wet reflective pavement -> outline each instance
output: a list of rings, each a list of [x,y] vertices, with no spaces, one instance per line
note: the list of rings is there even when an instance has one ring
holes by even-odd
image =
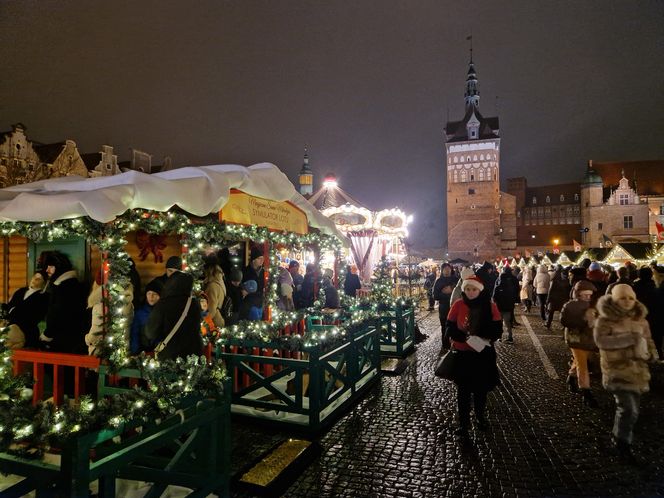
[[[641,416],[636,428],[634,449],[640,461],[635,465],[621,460],[609,446],[614,410],[613,398],[601,388],[599,371],[592,376],[592,388],[600,406],[595,409],[583,407],[580,396],[568,393],[565,382],[569,353],[564,343],[559,324],[554,323],[553,330],[545,329],[535,308],[531,314],[517,316],[522,325],[515,329],[514,344],[497,343],[503,385],[489,394],[488,409],[489,431],[471,429],[469,443],[453,435],[456,427],[456,390],[453,384],[434,377],[433,370],[440,348],[440,329],[437,312],[421,311],[418,317],[421,330],[429,336],[409,358],[410,365],[401,375],[384,377],[358,404],[318,439],[323,450],[283,494],[290,497],[441,497],[474,496],[482,497],[583,496],[664,496],[664,366],[652,367],[651,392],[642,398]],[[290,435],[270,428],[233,421],[233,473],[238,471],[257,455]],[[250,496],[235,489],[233,497]]]

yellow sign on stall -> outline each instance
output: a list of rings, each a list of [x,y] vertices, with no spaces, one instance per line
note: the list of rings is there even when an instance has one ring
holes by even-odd
[[[306,234],[308,230],[307,216],[304,212],[289,202],[285,201],[273,201],[253,196],[237,190],[232,190],[228,201],[219,213],[219,220],[229,223],[261,226],[273,230],[294,232],[300,234]]]

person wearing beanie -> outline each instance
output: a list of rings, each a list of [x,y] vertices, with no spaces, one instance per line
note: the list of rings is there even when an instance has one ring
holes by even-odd
[[[198,296],[199,303],[201,311],[201,335],[204,337],[211,336],[217,332],[218,328],[212,319],[209,307],[209,298],[205,292],[200,292]]]
[[[155,278],[161,282],[162,286],[165,286],[169,277],[174,273],[182,270],[182,258],[178,256],[172,256],[167,259],[165,266],[165,272],[160,276]]]
[[[130,342],[129,346],[131,355],[136,355],[145,349],[141,342],[141,338],[145,327],[148,321],[150,315],[155,305],[159,300],[164,287],[159,278],[155,278],[146,285],[144,291],[143,301],[135,311],[130,330]],[[147,350],[152,350],[156,344],[146,344]]]
[[[595,320],[596,312],[592,304],[592,297],[596,290],[593,284],[585,279],[576,283],[573,290],[573,298],[564,305],[561,312],[561,323],[565,328],[564,336],[566,344],[570,349],[573,358],[567,379],[567,383],[570,391],[575,393],[580,391],[583,397],[582,402],[593,409],[597,404],[590,389],[589,359],[591,354],[597,350],[593,337],[593,325]]]
[[[141,341],[147,352],[153,350],[175,330],[173,334],[165,346],[157,355],[160,360],[184,358],[190,355],[202,355],[203,345],[200,330],[200,321],[201,311],[197,300],[192,295],[194,280],[191,274],[180,271],[176,271],[169,277],[160,297],[150,314],[144,329]]]
[[[438,302],[439,321],[441,326],[441,336],[442,340],[441,347],[441,352],[449,349],[450,345],[449,339],[445,334],[447,318],[451,305],[452,294],[459,280],[452,272],[452,266],[448,263],[441,264],[441,275],[434,282],[432,290],[432,296],[434,300]],[[471,276],[467,272],[466,276]],[[459,290],[459,296],[461,291]]]
[[[461,291],[462,293],[461,286],[463,281],[471,276],[476,275],[473,269],[468,267],[464,267],[460,273],[460,277],[457,282],[451,294],[450,299],[450,307],[459,299],[461,299]]]
[[[537,272],[533,280],[533,284],[537,298],[540,314],[542,321],[546,321],[546,304],[550,283],[550,277],[546,265],[541,264],[538,268]]]
[[[607,274],[603,270],[601,264],[597,262],[592,262],[589,266],[586,274],[586,278],[595,285],[596,291],[591,302],[596,303],[600,296],[604,295],[608,286],[607,278]]]
[[[513,331],[512,321],[515,304],[519,302],[519,283],[516,277],[512,273],[510,266],[505,266],[495,285],[492,297],[500,312],[503,322],[503,327],[507,330],[508,336],[506,340],[507,343],[513,343]]]
[[[262,300],[258,299],[257,292],[258,286],[255,280],[249,280],[242,283],[241,293],[243,298],[239,311],[239,320],[249,320],[256,321],[262,319]]]
[[[462,297],[452,305],[447,317],[446,334],[450,339],[452,352],[448,353],[456,355],[453,378],[457,388],[457,403],[459,422],[457,434],[463,438],[467,438],[470,421],[471,397],[473,402],[476,425],[479,430],[485,430],[489,427],[485,415],[486,402],[488,393],[499,384],[499,379],[494,342],[502,336],[501,315],[496,305],[488,298],[481,297],[485,286],[478,276],[469,276],[461,283]]]
[[[243,270],[243,283],[252,280],[257,284],[257,289],[255,292],[262,304],[264,292],[263,285],[264,287],[264,277],[265,275],[263,267],[264,259],[263,253],[258,247],[251,247],[250,260],[248,265]]]
[[[635,292],[629,285],[619,284],[614,287],[610,295],[605,295],[598,300],[597,307],[599,315],[594,327],[594,339],[599,348],[603,387],[613,394],[616,404],[616,409],[612,434],[614,446],[620,456],[632,460],[631,446],[633,441],[633,430],[638,418],[641,394],[649,391],[650,372],[648,362],[656,362],[659,357],[651,336],[649,324],[645,318],[647,311],[644,305],[637,300]]]

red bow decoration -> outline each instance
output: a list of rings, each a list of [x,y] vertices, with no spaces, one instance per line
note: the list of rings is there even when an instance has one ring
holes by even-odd
[[[149,234],[143,230],[139,230],[136,234],[136,243],[139,250],[139,260],[144,262],[151,252],[154,256],[154,262],[157,263],[163,262],[163,251],[167,246],[165,235],[157,234]]]

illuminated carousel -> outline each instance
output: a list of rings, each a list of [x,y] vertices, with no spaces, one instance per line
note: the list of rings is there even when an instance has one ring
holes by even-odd
[[[310,197],[309,201],[320,211],[334,222],[338,230],[348,237],[350,244],[348,258],[357,268],[358,274],[363,282],[368,282],[371,278],[375,266],[383,256],[393,262],[397,268],[407,255],[405,246],[403,242],[408,235],[408,225],[413,219],[412,215],[407,215],[400,208],[386,209],[376,212],[369,209],[340,188],[334,175],[328,173],[321,188]]]

